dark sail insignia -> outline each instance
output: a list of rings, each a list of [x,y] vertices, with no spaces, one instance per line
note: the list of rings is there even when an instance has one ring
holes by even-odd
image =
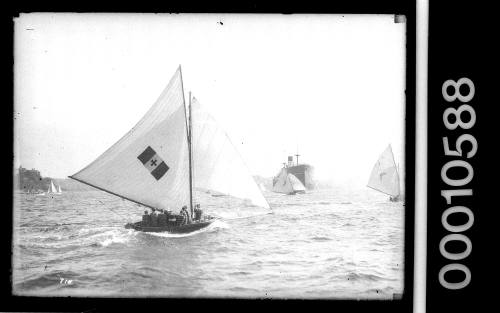
[[[137,157],[153,176],[157,180],[161,179],[169,169],[167,165],[152,148],[149,146]]]

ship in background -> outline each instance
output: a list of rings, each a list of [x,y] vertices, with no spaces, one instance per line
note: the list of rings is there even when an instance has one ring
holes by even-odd
[[[280,171],[278,175],[273,178],[273,184],[272,191],[275,192],[289,194],[305,193],[306,190],[310,190],[316,188],[313,179],[313,166],[306,164],[299,164],[299,154],[296,154],[296,165],[293,161],[293,156],[288,156],[288,163],[283,163],[283,167]]]

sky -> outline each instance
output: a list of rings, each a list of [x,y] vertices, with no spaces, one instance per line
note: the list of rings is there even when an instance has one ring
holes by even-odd
[[[394,23],[394,15],[386,15],[160,14],[97,14],[31,13],[15,18],[14,69],[14,167],[37,168],[44,177],[62,178],[75,173],[90,163],[132,128],[154,103],[176,70],[181,64],[186,98],[189,90],[219,122],[239,151],[252,174],[271,177],[277,174],[288,155],[300,154],[299,161],[313,165],[316,179],[366,186],[372,168],[381,153],[391,143],[399,168],[404,168],[405,47],[405,23]]]

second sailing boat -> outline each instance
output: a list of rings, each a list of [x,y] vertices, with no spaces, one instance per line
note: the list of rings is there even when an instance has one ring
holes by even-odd
[[[390,143],[389,145],[379,157],[372,170],[367,186],[378,191],[390,196],[389,200],[394,202],[402,200],[402,196],[400,186],[400,178]]]

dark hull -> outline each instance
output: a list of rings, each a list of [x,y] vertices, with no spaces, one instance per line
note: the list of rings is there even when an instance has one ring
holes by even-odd
[[[132,229],[137,231],[148,232],[166,232],[176,234],[183,234],[193,232],[201,229],[206,227],[211,224],[213,220],[205,221],[196,222],[189,224],[176,226],[170,225],[159,227],[143,227],[141,221],[134,223],[125,224],[125,228]]]

